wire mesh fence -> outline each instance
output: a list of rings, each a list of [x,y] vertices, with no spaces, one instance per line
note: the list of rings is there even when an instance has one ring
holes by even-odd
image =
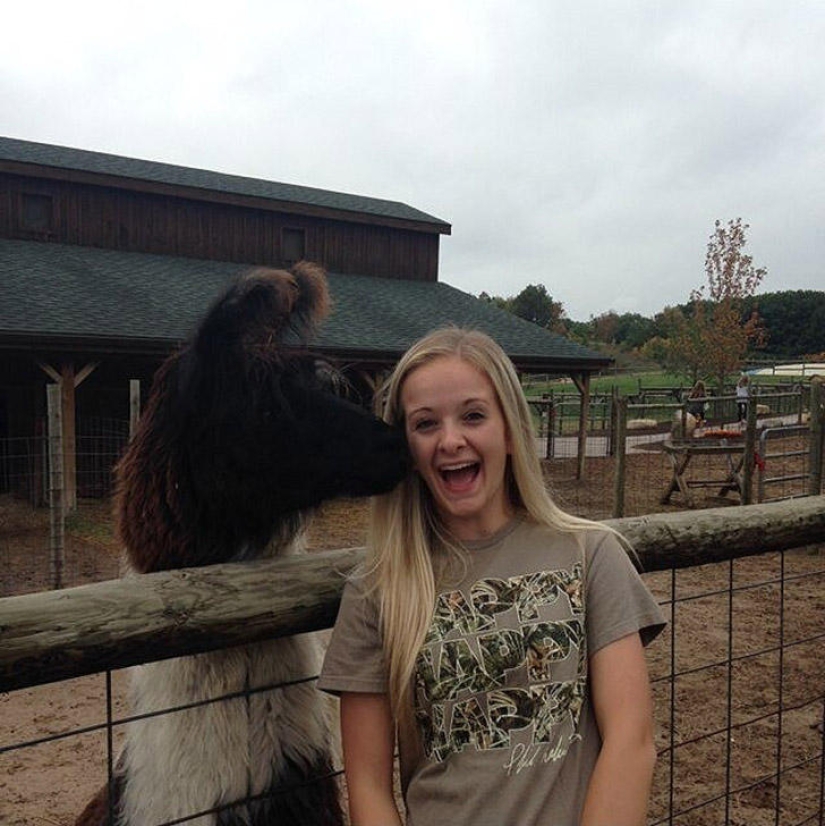
[[[825,682],[820,650],[825,636],[823,586],[825,582],[825,555],[819,546],[650,576],[648,582],[669,612],[669,636],[649,652],[657,714],[659,754],[649,824],[690,824],[694,826],[717,824],[822,824]]]

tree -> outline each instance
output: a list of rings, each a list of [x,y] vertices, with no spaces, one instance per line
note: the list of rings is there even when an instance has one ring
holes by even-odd
[[[510,303],[511,299],[507,299],[499,296],[492,296],[485,292],[481,292],[478,296],[480,300],[493,305],[509,312],[511,311]]]
[[[758,296],[758,313],[770,337],[768,349],[771,355],[784,358],[801,356],[805,354],[822,352],[825,348],[825,291],[797,290],[762,294]],[[743,307],[743,318],[748,316],[757,308],[757,299],[753,297],[745,300]]]
[[[696,310],[689,315],[680,308],[669,307],[657,315],[657,326],[662,333],[654,337],[643,349],[643,353],[658,360],[666,370],[685,376],[692,385],[705,374],[706,346],[701,327],[696,324]]]
[[[721,391],[728,375],[740,369],[749,346],[764,343],[765,333],[755,309],[746,319],[742,316],[744,301],[753,295],[767,273],[766,269],[754,267],[752,257],[744,253],[748,224],[743,224],[741,217],[724,224],[718,219],[707,246],[705,269],[707,284],[690,294],[690,312],[683,315],[684,322],[676,321],[669,346],[671,361],[681,364],[682,370],[694,380],[699,377],[712,377]]]
[[[504,298],[490,295],[483,291],[479,296],[480,299],[506,310],[526,320],[545,328],[558,332],[564,332],[564,321],[565,313],[562,303],[554,301],[542,284],[526,286],[519,294],[513,297]]]
[[[511,310],[514,314],[524,319],[547,329],[556,329],[564,314],[562,304],[553,300],[544,285],[539,284],[526,286],[521,292],[512,299]]]
[[[617,344],[617,332],[619,324],[619,315],[614,311],[611,310],[591,318],[591,322],[593,329],[593,336],[595,340],[608,344]]]
[[[623,313],[618,318],[616,337],[617,342],[626,349],[640,349],[654,334],[654,322],[638,313]]]
[[[749,224],[742,224],[742,218],[729,221],[726,227],[717,219],[707,247],[705,270],[708,281],[709,297],[713,302],[740,301],[754,294],[767,272],[766,268],[755,268],[751,256],[743,254],[743,250],[746,245],[746,232],[749,228]],[[693,294],[701,294],[705,288],[701,288]]]

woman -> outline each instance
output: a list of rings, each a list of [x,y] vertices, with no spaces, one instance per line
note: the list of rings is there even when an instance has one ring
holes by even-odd
[[[747,374],[742,374],[737,382],[736,391],[736,397],[738,421],[743,424],[747,418],[749,393],[749,378]]]
[[[448,328],[428,335],[404,354],[387,384],[384,417],[405,428],[415,470],[391,493],[374,500],[365,571],[347,584],[319,686],[341,696],[341,731],[353,826],[401,824],[392,789],[394,740],[397,729],[407,826],[452,824],[542,826],[565,824],[636,826],[644,822],[654,762],[651,698],[643,648],[664,626],[658,607],[640,580],[614,531],[562,512],[548,496],[536,454],[529,411],[512,364],[495,342],[481,333]]]
[[[697,426],[702,426],[705,420],[706,390],[703,380],[698,380],[689,393],[687,407],[687,412],[691,414],[695,417]]]

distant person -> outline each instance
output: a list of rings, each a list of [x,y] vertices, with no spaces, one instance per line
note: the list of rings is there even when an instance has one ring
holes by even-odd
[[[736,394],[738,419],[740,423],[745,422],[747,416],[749,393],[749,376],[743,373],[738,382],[736,388]]]
[[[707,394],[703,380],[698,380],[690,392],[687,405],[687,412],[695,417],[697,426],[702,426],[705,420],[706,398]]]

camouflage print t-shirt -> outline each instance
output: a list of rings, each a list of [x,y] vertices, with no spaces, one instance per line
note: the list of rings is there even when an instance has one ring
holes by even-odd
[[[581,534],[562,533],[518,519],[489,540],[467,543],[470,563],[462,580],[445,586],[438,596],[429,632],[417,659],[415,679],[415,732],[402,742],[401,755],[408,826],[447,824],[554,826],[577,823],[600,743],[588,692],[588,655],[629,633],[640,632],[646,644],[663,628],[661,613],[614,536],[597,529]],[[332,691],[386,691],[376,611],[356,583],[348,584],[320,681],[321,688]]]

